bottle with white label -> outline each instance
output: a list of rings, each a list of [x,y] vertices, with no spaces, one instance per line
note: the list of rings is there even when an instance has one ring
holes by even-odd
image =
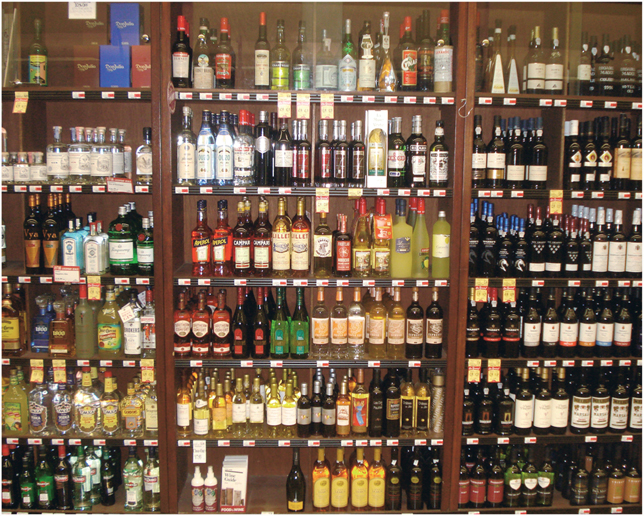
[[[591,414],[590,431],[594,434],[598,434],[605,433],[608,426],[610,405],[610,394],[607,386],[607,368],[602,368],[599,374],[597,384],[592,394],[591,403]]]
[[[259,33],[255,46],[254,55],[254,67],[255,89],[261,89],[265,90],[270,89],[270,46],[267,39],[266,16],[265,12],[260,12]]]
[[[592,264],[592,272],[595,277],[605,277],[608,270],[609,247],[608,236],[605,230],[606,218],[606,213],[604,207],[599,207],[597,211],[597,224],[595,232],[592,236],[593,247]]]
[[[177,36],[172,48],[172,82],[174,87],[191,88],[192,86],[191,74],[192,70],[192,51],[187,34],[187,22],[185,16],[179,15],[177,19]]]
[[[196,184],[201,185],[209,185],[214,183],[215,175],[215,138],[212,132],[211,125],[211,112],[208,110],[202,110],[202,123],[199,134],[197,138],[196,149],[196,162],[195,166]]]
[[[110,128],[109,130],[110,136],[109,145],[112,156],[112,176],[110,177],[125,179],[125,151],[123,146],[118,141],[118,128]]]
[[[521,380],[520,386],[516,394],[515,401],[514,427],[516,435],[525,435],[529,434],[532,428],[533,421],[534,401],[534,395],[531,390],[529,384],[529,368],[520,368]]]
[[[627,239],[623,231],[623,210],[615,210],[614,223],[613,231],[609,238],[609,246],[608,275],[611,277],[624,277],[626,268]]]
[[[626,430],[628,422],[630,405],[630,397],[624,379],[624,368],[620,366],[616,386],[611,394],[610,407],[609,432],[614,432],[621,433]]]
[[[54,142],[46,147],[47,174],[50,183],[59,184],[66,184],[69,180],[69,168],[68,145],[61,142],[62,132],[62,127],[58,126],[54,126],[53,130],[54,134]]]
[[[615,327],[615,321],[612,309],[611,295],[609,290],[607,289],[604,294],[603,299],[603,305],[597,319],[597,331],[595,353],[596,357],[608,357],[612,356],[614,331]]]
[[[127,215],[127,210],[125,206],[120,206],[118,210],[118,217],[110,223],[108,234],[109,236],[109,260],[110,272],[115,275],[136,275],[138,267],[136,247],[136,242],[133,225]]]
[[[583,434],[587,433],[590,426],[592,398],[590,390],[587,383],[587,372],[586,368],[581,368],[580,375],[577,387],[572,397],[571,404],[570,431],[575,434]]]
[[[550,94],[563,94],[564,62],[563,56],[560,50],[559,37],[559,29],[553,26],[552,30],[551,51],[546,59],[545,66],[545,91]]]
[[[558,367],[556,371],[556,387],[553,383],[551,405],[551,427],[550,432],[554,434],[561,435],[566,433],[568,426],[570,396],[566,389],[566,368]]]
[[[532,48],[528,55],[527,70],[527,81],[525,93],[532,94],[541,94],[545,91],[546,61],[541,45],[540,26],[535,26],[533,43]]]
[[[234,180],[233,159],[233,139],[229,125],[229,113],[223,109],[220,113],[220,121],[215,143],[215,183],[221,186],[232,185]]]
[[[625,271],[627,276],[635,278],[641,278],[642,274],[642,233],[641,228],[642,218],[641,214],[642,214],[641,208],[636,208],[633,212],[631,233],[626,244],[626,250]]]
[[[129,306],[132,310],[133,317],[123,321],[124,351],[125,356],[129,358],[140,358],[142,353],[142,342],[143,338],[141,316],[142,308],[138,300],[137,289],[130,289],[130,295]]]
[[[429,149],[429,187],[440,188],[444,188],[448,186],[449,168],[449,150],[445,142],[444,131],[444,124],[442,120],[436,120],[435,139]]]
[[[552,415],[552,396],[548,387],[550,376],[550,369],[545,368],[540,368],[540,385],[534,399],[534,433],[541,435],[549,433],[550,431]]]
[[[182,132],[178,135],[176,143],[177,147],[177,183],[185,186],[194,185],[196,176],[196,148],[197,140],[195,135],[192,130],[192,109],[188,106],[183,106]]]

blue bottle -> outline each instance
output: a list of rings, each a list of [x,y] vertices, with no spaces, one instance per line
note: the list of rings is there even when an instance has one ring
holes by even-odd
[[[48,314],[48,303],[45,298],[37,297],[36,302],[39,309],[39,313],[33,317],[32,328],[31,351],[37,353],[49,353],[49,333],[50,323],[53,318],[49,312]]]

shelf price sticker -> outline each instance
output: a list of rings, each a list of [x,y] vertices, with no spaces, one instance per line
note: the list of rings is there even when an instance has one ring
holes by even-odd
[[[59,283],[80,283],[80,267],[76,266],[63,266],[55,265],[54,268],[54,282]]]
[[[243,447],[255,447],[255,440],[243,440]]]
[[[525,437],[524,439],[524,443],[527,444],[536,444],[537,442],[537,438],[535,437]]]
[[[501,364],[501,359],[489,359],[487,365],[487,379],[488,383],[497,383],[501,382],[500,374]]]
[[[96,446],[105,446],[106,442],[105,439],[94,439],[93,441],[93,445]]]
[[[562,208],[563,194],[563,190],[550,190],[550,215],[555,215],[555,214],[559,215],[563,214]]]
[[[380,439],[371,439],[369,443],[370,446],[374,447],[378,447],[382,446],[382,440]]]
[[[113,361],[111,360],[100,360],[99,362],[99,366],[102,367],[112,367],[113,365]]]
[[[250,93],[238,93],[237,96],[237,100],[240,101],[249,101],[250,99]]]
[[[488,299],[487,291],[488,287],[488,278],[475,278],[475,302],[481,302],[485,303]]]
[[[329,213],[329,188],[316,188],[316,200],[315,209],[316,213]]]
[[[516,105],[517,101],[517,99],[515,98],[504,98],[503,101],[504,101],[503,104],[506,105]]]
[[[192,444],[193,452],[193,463],[198,464],[206,464],[206,440],[194,440]]]
[[[296,97],[296,111],[298,119],[310,119],[310,94],[306,93],[298,93]]]
[[[62,383],[66,383],[66,361],[63,359],[53,359],[52,362],[54,378],[54,383],[60,384]]]
[[[353,445],[353,440],[341,440],[341,446],[344,447],[352,447]]]
[[[369,444],[367,440],[356,440],[355,442],[355,446],[360,447],[367,447]]]
[[[467,438],[467,445],[478,445],[479,443],[479,439],[477,438]]]
[[[279,440],[278,442],[278,446],[281,447],[290,447],[291,445],[291,444],[290,440]]]
[[[42,359],[31,359],[30,362],[31,373],[30,378],[30,382],[37,383],[42,383],[44,380],[44,363]]]
[[[26,113],[27,109],[29,95],[28,92],[17,92],[16,90],[13,109],[13,113],[16,114],[22,113]]]
[[[623,508],[621,507],[611,507],[611,513],[619,513],[619,514],[623,513]]]
[[[278,92],[278,118],[291,118],[291,94],[288,92]]]
[[[141,363],[141,381],[144,383],[152,383],[154,380],[154,359],[142,359],[140,363]]]
[[[361,188],[348,188],[347,190],[347,194],[348,198],[359,198],[363,196],[363,189]]]
[[[244,360],[240,361],[240,367],[245,368],[252,368],[253,366],[253,361],[251,360]]]
[[[388,447],[393,446],[398,446],[399,444],[399,440],[397,439],[387,439],[386,444]]]
[[[308,443],[308,447],[319,447],[320,445],[320,441],[318,440],[308,440],[307,445]]]
[[[316,363],[316,367],[319,368],[324,368],[329,367],[329,361],[327,360],[317,360]]]
[[[28,438],[27,440],[27,444],[30,445],[42,445],[42,439],[38,438]]]
[[[590,508],[581,508],[580,510],[579,508],[578,514],[590,514],[591,512]]]
[[[633,435],[622,435],[621,437],[621,441],[624,442],[633,442]]]
[[[368,360],[368,367],[371,368],[377,368],[381,366],[379,360],[374,361],[370,360],[369,362]]]
[[[516,302],[516,279],[512,278],[503,278],[502,295],[502,303],[511,303]]]
[[[468,359],[468,383],[480,383],[481,363],[482,363],[481,359]]]
[[[597,436],[592,435],[589,435],[585,436],[585,442],[589,442],[593,443],[597,442]]]
[[[320,95],[320,107],[321,119],[334,119],[334,95],[332,94],[325,93]]]
[[[507,437],[500,437],[498,438],[497,439],[497,444],[509,444],[510,442],[509,438]]]

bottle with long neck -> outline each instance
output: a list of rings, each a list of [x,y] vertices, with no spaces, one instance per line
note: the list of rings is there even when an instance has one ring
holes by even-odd
[[[378,87],[379,91],[385,91],[389,92],[396,91],[398,82],[395,71],[392,56],[391,42],[389,33],[390,23],[390,12],[383,12],[383,19],[382,50],[383,53],[380,65],[380,72],[378,78]]]
[[[424,198],[419,198],[418,203],[417,216],[412,235],[411,249],[412,255],[412,277],[417,278],[427,278],[429,271],[429,235],[425,219],[425,202]]]
[[[259,33],[258,38],[255,44],[254,55],[254,75],[255,89],[270,89],[270,46],[267,37],[266,16],[266,12],[260,12]]]

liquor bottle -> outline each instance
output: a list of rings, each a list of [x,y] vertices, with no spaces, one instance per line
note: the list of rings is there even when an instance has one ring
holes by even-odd
[[[403,91],[416,91],[418,82],[417,71],[417,46],[412,37],[412,24],[411,17],[406,16],[403,23],[404,33],[399,46],[394,55],[394,63],[396,68],[396,72],[400,81],[400,89]]]
[[[492,188],[501,188],[504,182],[505,176],[506,152],[505,143],[502,136],[501,125],[501,116],[494,115],[493,138],[487,146],[486,182],[486,186]]]
[[[427,185],[427,141],[422,132],[422,115],[414,115],[412,118],[412,126],[411,133],[406,143],[405,164],[404,166],[405,174],[404,178],[405,186],[412,187],[423,187]],[[391,153],[391,138],[390,136],[389,152]],[[437,150],[432,143],[432,148],[436,154]],[[402,182],[400,185],[388,185],[391,186],[402,186]]]
[[[80,445],[77,449],[77,459],[72,467],[72,479],[73,491],[72,495],[73,503],[73,509],[77,511],[91,511],[92,507],[91,497],[92,483],[91,467],[85,456],[85,451]]]
[[[259,35],[254,48],[254,79],[255,89],[270,89],[270,46],[267,39],[266,26],[266,13],[261,11],[259,23]]]
[[[206,18],[201,18],[200,21],[199,33],[197,37],[194,54],[195,58],[193,63],[192,76],[195,89],[211,89],[215,87],[214,72],[214,62],[212,62],[212,50],[209,43],[208,32],[208,22]]]
[[[284,305],[285,301],[285,295],[284,288],[278,286],[277,293],[277,300],[276,313],[274,317],[270,322],[270,354],[271,358],[288,358],[290,346],[289,343],[290,338],[289,327],[289,323]]]
[[[417,75],[419,91],[433,91],[434,67],[434,43],[430,34],[430,18],[428,9],[424,9],[421,20],[421,29],[420,33],[417,37],[418,48],[417,55],[417,67],[418,71]]]
[[[290,85],[291,65],[291,55],[285,44],[285,31],[284,20],[277,19],[277,30],[276,43],[270,51],[271,90],[288,90]]]
[[[29,47],[28,61],[29,65],[29,83],[41,86],[48,86],[48,49],[43,43],[41,38],[42,28],[42,20],[38,18],[34,18],[34,27],[35,29],[34,38]]]
[[[369,494],[369,475],[368,468],[364,459],[364,448],[358,447],[356,450],[356,458],[355,462],[351,468],[350,474],[351,480],[351,508],[355,511],[361,511],[368,510]]]
[[[336,454],[336,461],[331,470],[331,510],[334,512],[338,512],[347,511],[349,503],[349,472],[344,461],[344,452],[343,448],[338,448]]]
[[[504,492],[504,501],[503,505],[506,507],[516,507],[520,506],[521,491],[522,483],[522,476],[521,469],[518,465],[518,450],[516,447],[512,447],[510,454],[510,458],[504,474],[505,481]]]
[[[297,202],[297,212],[292,222],[290,239],[291,243],[291,273],[293,277],[307,277],[309,273],[309,247],[311,224],[305,212],[305,197],[298,197]]]
[[[192,68],[192,52],[186,32],[187,24],[185,17],[180,14],[177,19],[177,36],[172,49],[172,82],[175,87],[188,88],[192,88],[191,72]]]
[[[137,454],[136,447],[132,446],[129,449],[129,456],[123,468],[123,481],[125,488],[125,512],[140,512],[143,508],[143,463],[138,459]]]
[[[550,374],[549,370],[545,368],[541,368],[539,386],[534,399],[534,413],[533,430],[535,434],[542,435],[549,433],[551,428],[552,400],[552,396],[549,388]],[[536,374],[539,374],[539,367]]]
[[[424,198],[419,198],[418,203],[417,216],[412,235],[411,245],[412,261],[412,277],[417,278],[427,278],[429,271],[429,236],[425,220],[425,202]]]
[[[394,299],[388,311],[386,322],[386,326],[387,344],[386,342],[387,357],[393,359],[401,359],[405,357],[405,341],[406,319],[406,313],[400,301],[401,297],[399,286],[394,288]]]
[[[325,358],[329,356],[330,348],[329,349],[330,333],[330,317],[329,312],[324,303],[324,288],[319,286],[317,296],[317,304],[313,310],[311,320],[312,324],[311,343],[311,348],[310,353],[313,358]]]
[[[352,244],[352,268],[354,277],[369,277],[371,274],[371,235],[368,227],[369,219],[366,206],[366,199],[361,198],[357,225],[355,231]],[[338,256],[336,263],[336,270],[338,273],[338,268],[341,256]],[[341,234],[344,234],[347,230],[340,228]],[[340,268],[344,269],[344,263],[342,263]]]
[[[104,391],[100,398],[100,403],[103,420],[102,421],[102,431],[107,436],[112,436],[117,434],[121,429],[120,398],[115,386],[115,382],[110,371],[106,371],[104,381]]]
[[[405,157],[406,151],[406,143],[402,136],[402,117],[394,117],[391,121],[391,128],[388,140],[387,163],[387,185],[389,188],[402,187],[406,180],[406,161]]]
[[[325,457],[325,448],[319,448],[317,454],[317,459],[314,464],[312,470],[312,479],[313,487],[312,500],[314,512],[329,512],[331,501],[331,470],[329,462]]]
[[[413,234],[413,229],[406,221],[406,201],[403,199],[396,199],[396,212],[393,223],[392,230],[392,237],[390,243],[390,251],[391,261],[390,268],[392,276],[399,277],[406,275],[406,271],[410,270],[412,265],[411,242]]]
[[[489,301],[489,308],[486,313],[481,334],[483,350],[483,356],[486,358],[495,358],[499,356],[499,347],[501,342],[502,320],[501,314],[498,308],[497,288],[491,288],[488,293]]]
[[[53,274],[53,269],[59,262],[60,240],[61,226],[55,215],[55,202],[51,194],[48,198],[48,212],[42,223],[42,245],[44,262],[43,272],[47,274]]]
[[[402,491],[401,481],[403,472],[398,462],[399,453],[397,447],[391,447],[391,457],[389,466],[387,468],[385,478],[385,510],[392,511],[401,511]]]
[[[314,276],[323,278],[331,276],[333,265],[333,243],[332,232],[327,223],[327,214],[323,212],[319,214],[320,220],[318,225],[315,230],[314,237]]]
[[[58,126],[53,126],[54,143],[48,145],[46,149],[47,177],[48,182],[56,184],[63,184],[69,182],[69,164],[68,145],[61,142],[62,133],[61,135],[62,127]],[[13,178],[13,173],[11,177]]]
[[[213,147],[215,157],[214,161],[213,174],[214,183],[220,186],[225,186],[234,184],[234,152],[233,147],[234,143],[233,139],[234,135],[230,125],[231,115],[223,109],[220,113],[219,124]],[[217,69],[219,74],[219,66]],[[241,154],[238,158],[242,158]]]
[[[614,170],[613,179],[611,183],[612,188],[618,190],[626,190],[630,188],[631,164],[631,157],[632,153],[631,144],[629,137],[630,129],[629,121],[624,114],[620,114],[619,123],[619,138],[615,145],[614,152]]]
[[[432,302],[428,307],[426,311],[426,323],[425,340],[426,344],[425,351],[425,358],[440,358],[442,354],[443,332],[443,311],[438,300],[438,289],[433,286],[432,293]],[[422,336],[420,346],[422,350]],[[415,292],[412,296],[418,296]],[[410,309],[414,306],[412,302]],[[409,323],[408,325],[408,336],[409,334]],[[422,308],[421,310],[421,319],[422,317]]]
[[[406,378],[401,384],[400,389],[400,433],[405,436],[410,436],[413,432],[416,426],[415,415],[415,391],[412,378],[412,373],[411,369],[407,369]]]
[[[627,427],[630,399],[625,381],[623,368],[620,367],[617,376],[617,380],[611,394],[609,426],[609,431],[616,433],[623,433]]]
[[[123,335],[123,324],[120,316],[118,313],[119,307],[115,301],[115,294],[113,289],[109,287],[106,292],[105,303],[99,311],[96,317],[99,356],[112,357],[120,353],[122,347]]]
[[[506,174],[505,187],[512,189],[523,189],[526,177],[526,172],[525,165],[527,161],[524,156],[524,147],[522,141],[522,135],[518,120],[515,117],[512,132],[511,144],[507,150],[506,157]]]
[[[392,92],[397,90],[398,82],[393,61],[390,37],[389,33],[390,19],[390,12],[384,12],[383,15],[382,51],[382,56],[380,60],[379,73],[376,69],[377,77],[377,86],[379,91],[385,91]]]
[[[534,400],[534,395],[531,390],[529,384],[529,368],[521,368],[521,383],[519,389],[516,394],[515,405],[514,426],[516,435],[525,435],[529,434],[532,427],[533,420]]]
[[[17,374],[15,370],[11,370],[9,387],[5,393],[3,400],[3,428],[5,433],[10,434],[16,434],[24,432],[29,422],[29,411],[27,395],[19,385]]]
[[[534,464],[535,450],[535,446],[530,446],[528,449],[528,455],[527,460],[521,472],[521,495],[520,500],[522,506],[527,507],[535,506],[537,498],[538,478],[538,471],[536,465]]]
[[[498,93],[502,94],[506,93],[504,73],[504,68],[502,60],[501,50],[502,20],[497,19],[495,22],[493,45],[490,53],[491,55],[491,67],[489,71],[488,82],[490,86],[489,91],[492,93]]]
[[[393,370],[391,368],[387,377],[385,380],[387,387],[385,391],[385,396],[383,426],[383,436],[390,438],[394,438],[400,435],[401,394],[400,389],[395,381],[392,381]]]
[[[546,65],[546,59],[543,53],[541,46],[540,26],[535,26],[534,31],[534,37],[532,47],[528,54],[527,73],[527,87],[525,92],[531,94],[539,94],[544,92],[545,85]]]
[[[428,186],[436,188],[442,188],[447,187],[449,174],[449,150],[445,142],[444,135],[444,124],[442,120],[436,120],[435,139],[429,149],[429,179]]]
[[[405,348],[405,358],[412,359],[421,359],[423,356],[424,332],[424,315],[423,310],[419,303],[419,291],[417,286],[412,289],[412,301],[406,311]],[[442,312],[436,298],[436,305],[432,311],[431,334],[434,341],[436,321],[440,321],[440,334],[439,350],[442,343]],[[439,308],[440,312],[436,312],[435,308]],[[430,328],[428,320],[428,334]],[[429,348],[425,352],[430,353]],[[428,306],[428,313],[430,311]]]
[[[233,89],[235,86],[236,62],[236,55],[230,43],[229,26],[228,18],[223,17],[220,21],[220,32],[218,44],[215,50],[215,76],[217,88],[228,89]]]
[[[252,339],[251,356],[254,358],[268,358],[270,349],[268,345],[270,328],[266,312],[264,308],[264,291],[262,287],[258,287],[257,304],[254,314],[254,317],[252,329]]]
[[[479,352],[478,350],[481,336],[480,321],[479,313],[476,308],[476,303],[474,295],[474,288],[470,288],[468,296],[469,303],[467,317],[466,344],[466,349],[465,353],[467,358],[474,358],[478,356]]]
[[[434,91],[438,93],[445,93],[453,90],[453,64],[454,48],[451,42],[449,31],[449,10],[442,8],[439,19],[439,26],[434,53]]]
[[[233,160],[233,184],[236,186],[249,186],[255,184],[255,138],[251,130],[251,113],[245,110],[240,110],[239,114],[238,133],[234,139],[232,148]]]
[[[323,90],[336,90],[338,85],[338,70],[337,61],[331,52],[331,38],[327,36],[327,29],[322,29],[322,43],[317,55],[315,75],[315,88]]]
[[[585,454],[585,445],[581,445],[578,450],[578,459],[575,467],[571,469],[569,482],[568,482],[570,494],[569,499],[571,505],[585,505],[588,503],[589,487],[589,474],[583,463],[582,459]]]
[[[43,238],[41,223],[37,215],[36,209],[37,204],[35,195],[29,195],[29,212],[23,224],[23,229],[25,252],[25,272],[28,274],[36,274],[40,273],[41,254],[41,245]]]
[[[517,59],[515,55],[516,49],[516,25],[510,25],[508,32],[508,57],[506,65],[506,93],[511,94],[518,94],[522,92],[519,84]]]
[[[552,28],[551,50],[545,61],[545,76],[544,91],[553,94],[563,94],[563,82],[564,70],[563,57],[559,48],[559,30],[556,26]]]
[[[480,188],[486,185],[486,163],[487,157],[486,150],[486,146],[482,138],[482,120],[481,115],[475,115],[474,122],[474,133],[472,153],[472,163],[471,167],[472,171],[472,188]]]
[[[497,434],[502,435],[511,435],[513,431],[514,421],[514,401],[510,396],[510,390],[508,377],[506,376],[502,385],[502,389],[497,398],[495,417],[496,419],[494,427]]]
[[[446,212],[441,210],[438,214],[438,220],[434,223],[432,231],[432,278],[449,278],[449,266],[450,254],[449,252],[451,227],[446,218]]]
[[[358,57],[356,49],[351,38],[351,19],[345,19],[344,25],[342,45],[341,56],[338,65],[338,89],[341,91],[353,91],[357,90],[358,71],[356,60]]]
[[[611,54],[614,49],[611,49],[609,35],[603,33],[602,40],[601,55],[595,58],[594,67],[596,86],[595,94],[602,96],[616,96],[618,93],[615,88],[615,68]]]
[[[100,398],[98,392],[93,386],[89,367],[84,367],[83,369],[81,385],[72,397],[74,427],[77,432],[83,435],[93,435],[102,429],[102,416],[100,402]]]
[[[330,320],[331,348],[331,358],[336,359],[343,359],[347,358],[348,350],[348,313],[346,308],[343,304],[343,296],[342,287],[337,287],[336,292],[336,305],[331,309]]]
[[[288,512],[304,512],[304,508],[306,488],[306,481],[300,466],[300,452],[299,448],[293,448],[293,465],[287,477],[286,486],[287,508]]]
[[[273,178],[275,186],[290,186],[294,164],[293,141],[288,130],[288,119],[282,119],[280,125],[279,134],[276,139],[274,150],[274,173]]]

